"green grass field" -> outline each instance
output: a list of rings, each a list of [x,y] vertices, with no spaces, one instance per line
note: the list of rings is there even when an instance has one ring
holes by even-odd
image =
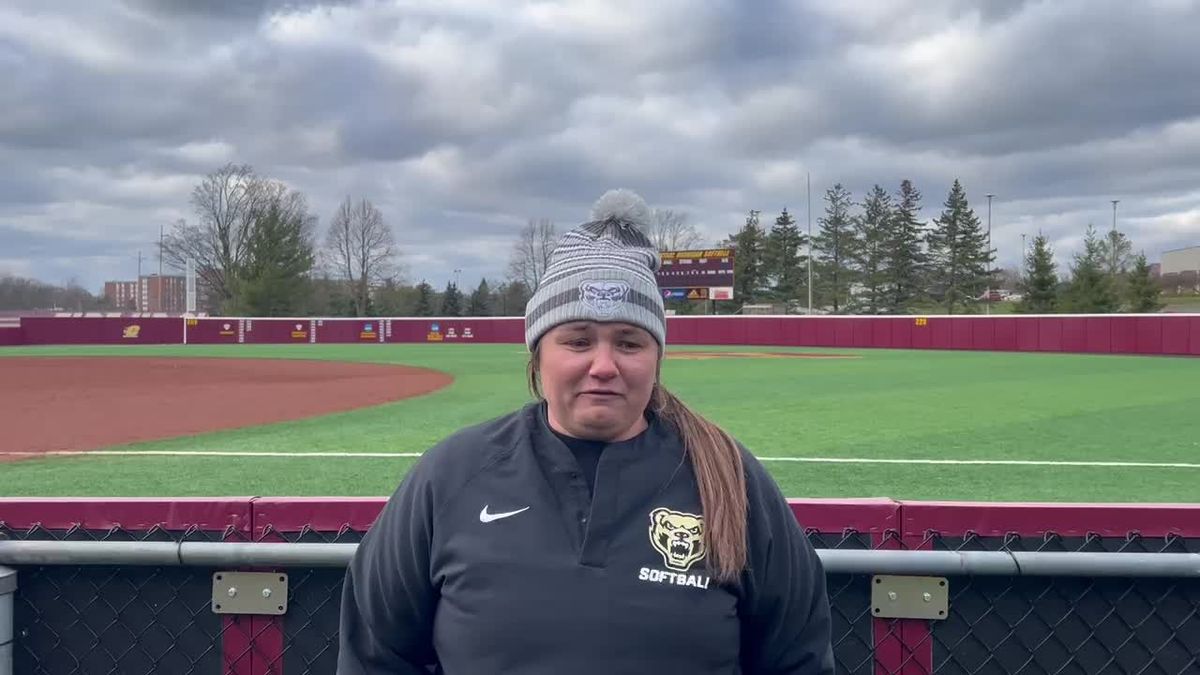
[[[1184,358],[875,350],[837,350],[862,357],[854,360],[774,359],[667,360],[663,380],[692,406],[727,428],[763,459],[788,496],[1028,501],[1197,502],[1200,493],[1200,359]],[[23,355],[154,355],[324,359],[412,364],[445,370],[457,379],[451,387],[424,397],[312,419],[111,448],[132,451],[339,452],[420,452],[459,427],[509,411],[529,400],[524,384],[525,356],[520,345],[414,345],[13,348],[0,349],[0,357]],[[180,456],[62,457],[0,464],[0,496],[387,495],[414,460],[406,458]],[[1196,466],[1150,467],[1066,465],[919,464],[907,460],[1176,463]],[[901,460],[897,463],[833,462],[828,459]],[[785,458],[820,458],[799,463]]]

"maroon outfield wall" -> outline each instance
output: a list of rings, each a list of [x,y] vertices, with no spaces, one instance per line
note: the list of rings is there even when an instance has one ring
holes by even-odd
[[[726,316],[673,316],[668,318],[668,341],[676,345],[740,345],[854,348],[929,349],[1166,355],[1200,355],[1200,314],[1156,314],[1152,315],[1094,315],[874,317]],[[22,319],[20,329],[6,328],[0,344],[99,344],[342,343],[522,343],[524,324],[520,317],[454,318],[381,318],[359,319],[327,318],[164,318],[34,317]]]
[[[19,326],[0,326],[0,346],[12,346],[24,344],[24,333],[21,327]]]
[[[892,317],[671,317],[668,322],[668,340],[674,344],[766,345],[853,348],[936,349],[1089,353],[1200,355],[1200,315],[1178,314],[1156,315],[1060,315],[976,317],[914,316]]]
[[[184,320],[180,318],[79,317],[78,317],[22,317],[21,324],[25,345],[57,344],[179,344],[183,342]]]

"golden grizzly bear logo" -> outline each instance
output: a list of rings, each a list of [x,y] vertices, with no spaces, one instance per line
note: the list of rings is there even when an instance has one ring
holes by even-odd
[[[662,556],[665,564],[668,568],[679,571],[687,571],[694,563],[705,557],[705,547],[703,533],[703,520],[701,516],[674,511],[664,508],[657,508],[649,514],[651,522],[649,532],[652,545]]]

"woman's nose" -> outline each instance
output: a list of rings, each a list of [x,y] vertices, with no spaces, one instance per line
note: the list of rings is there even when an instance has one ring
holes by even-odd
[[[590,371],[593,376],[600,377],[610,377],[616,374],[616,366],[611,347],[605,345],[601,345],[595,350]]]

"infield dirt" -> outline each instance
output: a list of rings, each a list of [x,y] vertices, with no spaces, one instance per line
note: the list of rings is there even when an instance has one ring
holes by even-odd
[[[443,372],[409,366],[281,359],[106,357],[21,357],[0,359],[0,452],[33,452],[80,450],[293,420],[376,405],[433,392],[451,384],[453,377]]]

